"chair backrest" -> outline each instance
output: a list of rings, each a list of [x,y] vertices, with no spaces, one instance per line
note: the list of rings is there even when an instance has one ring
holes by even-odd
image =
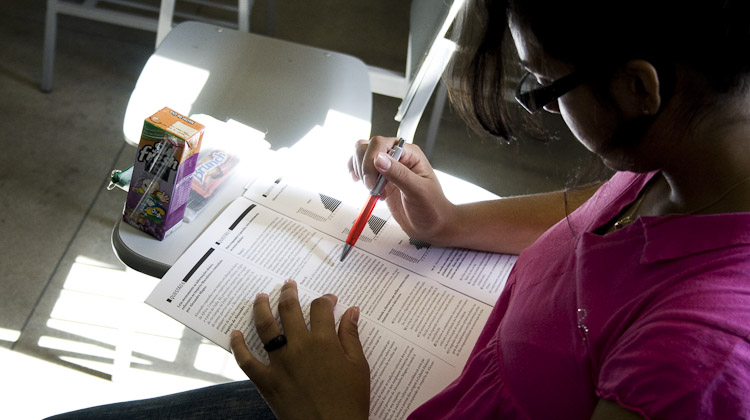
[[[350,123],[341,133],[353,131],[352,136],[365,136],[369,134],[371,111],[371,97],[367,70],[364,63],[354,57],[250,33],[246,33],[197,22],[185,22],[176,26],[163,41],[145,65],[131,95],[124,118],[123,129],[126,140],[132,144],[138,144],[144,119],[165,106],[186,115],[207,114],[221,121],[233,120],[266,133],[265,137],[275,149],[291,146],[317,127],[341,126],[344,114]]]
[[[419,121],[429,100],[445,69],[455,48],[455,44],[444,37],[466,0],[413,0],[411,5],[409,43],[408,48],[406,77],[408,84],[408,89],[399,107],[395,119],[400,122],[399,135],[408,141],[412,142]]]

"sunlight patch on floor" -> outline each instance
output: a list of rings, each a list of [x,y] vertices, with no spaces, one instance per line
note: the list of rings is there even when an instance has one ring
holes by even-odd
[[[230,353],[206,340],[184,344],[182,339],[186,329],[183,325],[145,304],[144,300],[159,280],[130,270],[126,271],[80,255],[72,265],[37,344],[43,354],[59,359],[62,363],[55,363],[3,348],[0,352],[0,368],[4,379],[0,383],[0,394],[10,396],[5,413],[19,419],[38,418],[55,413],[106,403],[158,396],[232,380],[246,379]],[[19,339],[20,332],[0,328],[0,340],[13,343]],[[218,376],[212,381],[199,377],[198,371]],[[45,395],[45,407],[38,407],[38,395]],[[192,372],[194,377],[182,375],[184,371]],[[28,375],[38,371],[41,375]]]
[[[17,341],[20,336],[20,331],[16,330],[8,329],[4,328],[0,328],[0,341],[11,342],[9,343],[14,343]]]

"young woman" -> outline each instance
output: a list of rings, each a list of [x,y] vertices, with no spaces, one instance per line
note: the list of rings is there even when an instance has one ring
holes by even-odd
[[[385,154],[396,140],[379,137],[360,142],[350,166],[353,176],[371,187],[378,173],[388,178],[387,203],[397,221],[411,235],[436,244],[521,254],[519,259],[459,379],[410,415],[414,419],[586,419],[640,418],[679,419],[750,419],[750,90],[750,8],[746,0],[631,0],[624,2],[592,0],[477,0],[468,11],[451,84],[452,98],[471,123],[492,134],[509,137],[504,113],[511,105],[504,94],[505,59],[516,52],[526,73],[516,91],[516,99],[531,113],[543,109],[560,115],[576,137],[617,173],[599,187],[457,206],[446,200],[425,157],[416,146],[407,147],[398,163]],[[306,329],[292,280],[283,286],[279,312],[287,341],[279,342],[280,327],[272,316],[267,296],[259,295],[253,312],[259,336],[269,344],[270,366],[263,365],[249,353],[240,334],[232,337],[235,357],[278,418],[367,418],[369,399],[369,370],[357,334],[358,308],[349,308],[335,331],[332,308],[337,298],[328,294],[312,303],[310,331]]]
[[[575,136],[617,173],[600,188],[567,195],[569,210],[593,192],[593,196],[568,216],[563,192],[459,206],[445,200],[428,162],[416,147],[407,148],[398,163],[385,154],[396,139],[378,138],[361,143],[351,164],[352,174],[370,187],[379,172],[388,179],[387,203],[395,218],[409,234],[437,244],[503,252],[521,252],[521,256],[460,378],[411,415],[413,419],[462,418],[544,419],[557,418],[750,418],[750,90],[750,9],[746,1],[698,0],[692,2],[637,0],[622,2],[557,0],[481,1],[470,15],[480,17],[465,24],[464,40],[476,36],[473,50],[465,42],[455,69],[460,82],[454,87],[453,98],[474,124],[493,134],[508,136],[504,119],[503,59],[511,53],[503,36],[509,33],[526,74],[515,95],[527,110],[559,113]],[[287,397],[321,400],[289,388],[300,378],[307,378],[312,361],[292,345],[296,335],[290,335],[287,353],[272,352],[271,367],[262,367],[243,350],[240,339],[234,348],[239,362],[281,418],[299,413],[285,411]],[[321,375],[334,391],[322,408],[350,409],[348,418],[366,418],[366,373],[352,323],[344,319],[339,334],[342,362],[331,362]],[[261,337],[273,338],[279,331],[262,296],[256,311]],[[301,315],[289,285],[287,302],[280,306],[285,331]],[[328,318],[329,338],[335,338]]]

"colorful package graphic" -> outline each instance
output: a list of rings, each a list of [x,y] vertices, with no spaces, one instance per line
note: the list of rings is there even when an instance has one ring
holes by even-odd
[[[178,227],[182,222],[191,187],[193,173],[195,169],[204,130],[203,125],[166,107],[145,120],[137,152],[130,186],[122,219],[129,224],[161,240]]]
[[[234,154],[221,149],[209,149],[202,151],[197,163],[193,176],[191,192],[190,191],[187,207],[185,212],[184,221],[191,222],[205,207],[211,199],[233,172],[239,161],[239,157]]]

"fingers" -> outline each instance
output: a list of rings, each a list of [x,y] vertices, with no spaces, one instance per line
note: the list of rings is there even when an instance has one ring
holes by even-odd
[[[240,331],[236,330],[231,332],[230,341],[230,346],[235,359],[238,365],[250,379],[257,383],[259,377],[266,366],[255,358],[251,353],[248,348],[243,335]]]
[[[297,285],[293,280],[287,280],[282,287],[278,303],[279,316],[284,332],[290,342],[308,333],[307,325],[299,301]],[[266,344],[281,334],[281,330],[271,310],[268,294],[258,294],[253,309],[256,329],[262,343]],[[329,331],[335,333],[335,323],[333,311],[338,298],[334,295],[328,294],[314,300],[311,305],[310,314],[310,328],[319,332]]]
[[[375,157],[381,152],[386,153],[399,141],[396,138],[376,136],[368,141],[364,140],[357,141],[355,147],[355,152],[349,163],[350,174],[354,180],[364,180],[365,186],[369,189],[374,188],[378,173],[372,164]]]
[[[380,137],[375,137],[370,140],[370,147],[368,147],[363,157],[363,175],[366,187],[370,189],[374,188],[377,181],[377,178],[380,173],[375,167],[373,163],[380,154],[386,154],[397,144],[398,139],[394,138]]]
[[[310,312],[310,329],[313,334],[331,334],[335,335],[335,325],[334,308],[338,300],[336,296],[331,294],[327,294],[316,299],[311,303]]]
[[[373,188],[378,175],[383,175],[393,186],[407,194],[420,193],[424,179],[436,180],[434,171],[425,155],[417,145],[409,144],[405,145],[400,160],[393,159],[388,153],[397,140],[393,138],[376,137],[371,140],[362,158],[362,170],[367,188]],[[374,171],[367,171],[371,167]],[[383,199],[389,194],[385,193]]]
[[[291,280],[287,280],[282,287],[278,304],[280,320],[286,335],[288,339],[293,339],[307,332],[307,327],[299,301],[297,285],[295,281]]]
[[[356,359],[365,359],[364,351],[361,343],[359,337],[358,325],[360,310],[358,307],[351,307],[343,315],[340,322],[338,334],[340,342],[345,354],[351,358]]]
[[[413,195],[423,193],[424,184],[426,179],[432,180],[436,179],[432,168],[425,159],[414,158],[414,153],[408,158],[397,161],[392,157],[385,153],[380,153],[375,157],[373,166],[387,179],[390,184],[407,195]]]
[[[267,344],[271,340],[281,334],[280,328],[270,308],[269,298],[267,294],[262,293],[257,295],[253,308],[253,317],[255,321],[255,326],[260,339],[263,344]]]
[[[290,343],[305,341],[304,337],[308,332],[299,301],[296,281],[287,280],[281,289],[278,306],[279,314],[284,331]],[[327,294],[312,301],[310,308],[310,333],[320,337],[336,337],[334,309],[337,303],[338,299],[335,295]],[[266,344],[281,334],[281,330],[271,310],[268,294],[258,294],[253,309],[256,329],[262,343]],[[359,317],[359,308],[349,308],[342,318],[338,334],[339,339],[345,352],[352,357],[364,358],[359,339],[357,325]],[[264,365],[251,355],[240,332],[234,331],[231,337],[231,346],[237,362],[249,376],[252,372],[256,372]],[[270,355],[277,354],[274,350]]]
[[[369,144],[369,140],[358,140],[355,144],[355,148],[354,153],[348,163],[350,174],[355,182],[356,181],[362,180],[364,175],[362,171],[362,159],[366,151]]]

